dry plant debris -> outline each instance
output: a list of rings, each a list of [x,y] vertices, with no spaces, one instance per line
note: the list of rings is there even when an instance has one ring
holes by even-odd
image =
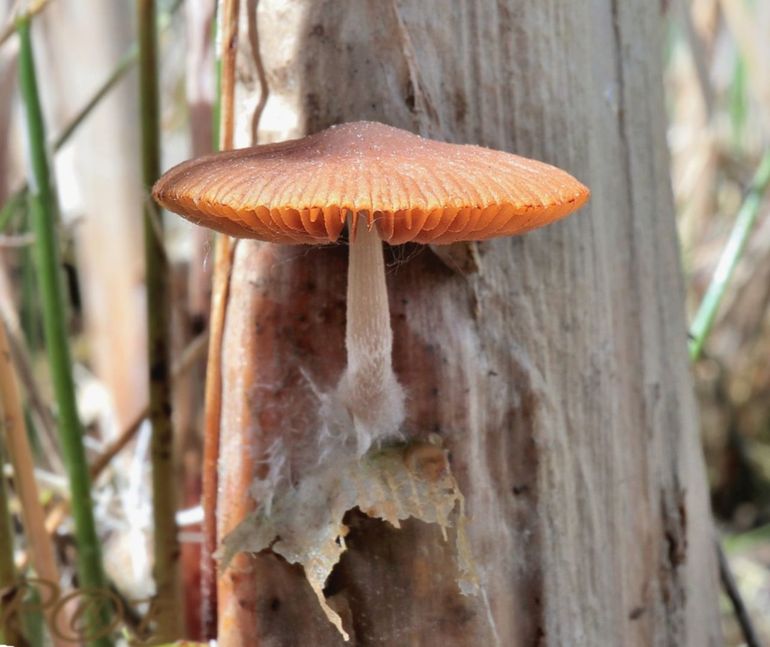
[[[341,617],[327,604],[323,591],[325,583],[346,549],[345,539],[348,529],[343,520],[346,513],[356,508],[370,517],[381,519],[399,529],[400,522],[410,517],[439,525],[445,540],[449,540],[449,528],[453,529],[457,563],[458,585],[465,595],[478,592],[478,581],[465,528],[464,498],[449,465],[445,449],[438,442],[402,444],[372,450],[360,460],[350,455],[342,462],[334,460],[322,465],[294,486],[286,485],[248,517],[225,538],[220,550],[221,568],[225,569],[236,553],[271,550],[291,563],[302,565],[306,576],[326,616],[348,641]]]

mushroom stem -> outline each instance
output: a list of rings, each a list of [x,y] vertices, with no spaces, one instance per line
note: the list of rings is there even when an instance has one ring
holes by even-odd
[[[357,438],[359,455],[364,454],[375,441],[398,434],[404,418],[404,393],[392,369],[392,334],[381,239],[374,225],[367,226],[366,218],[362,217],[357,226],[351,227],[348,274],[346,335],[347,367],[338,387],[338,393],[352,416]]]

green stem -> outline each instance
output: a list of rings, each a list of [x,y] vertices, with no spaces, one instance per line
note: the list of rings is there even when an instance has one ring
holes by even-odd
[[[761,161],[737,216],[727,243],[722,253],[711,281],[696,314],[691,327],[689,351],[691,360],[695,361],[700,357],[707,338],[714,324],[718,310],[734,271],[743,253],[747,241],[757,219],[763,196],[770,183],[770,150],[768,150]]]
[[[150,404],[149,416],[152,427],[151,453],[153,490],[154,543],[157,622],[155,640],[172,641],[181,636],[181,592],[179,570],[179,549],[175,519],[176,497],[172,423],[169,321],[170,292],[168,266],[164,248],[162,222],[159,210],[149,196],[151,187],[160,175],[158,79],[156,56],[155,0],[138,0],[140,100],[143,176],[145,190],[144,211],[144,228],[147,299],[148,352]]]
[[[19,77],[29,155],[29,205],[32,229],[35,236],[34,252],[45,337],[55,397],[58,405],[58,426],[63,455],[68,475],[78,551],[77,563],[80,586],[102,590],[105,583],[102,567],[100,546],[96,531],[93,514],[88,466],[82,438],[83,432],[77,411],[71,359],[66,327],[67,319],[61,285],[59,249],[56,233],[56,197],[52,186],[45,144],[45,130],[39,98],[28,16],[18,19],[17,30],[20,38],[19,61]],[[109,610],[103,607],[98,615],[88,614],[88,635],[95,636],[109,623]],[[108,638],[97,638],[88,644],[103,647],[113,644]]]

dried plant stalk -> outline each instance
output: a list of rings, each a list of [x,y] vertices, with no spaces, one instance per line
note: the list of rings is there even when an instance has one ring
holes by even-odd
[[[29,445],[20,393],[14,369],[11,363],[11,352],[4,322],[0,324],[0,400],[3,417],[4,442],[8,449],[14,469],[14,481],[16,492],[21,504],[22,518],[31,550],[34,568],[39,578],[58,585],[60,577],[51,541],[46,531],[44,512],[42,508],[34,475],[34,463]],[[46,610],[46,618],[54,644],[64,647],[66,643],[55,629],[56,619],[53,606]],[[4,571],[2,580],[6,579],[7,573]]]
[[[164,247],[162,220],[158,209],[148,197],[144,204],[144,225],[147,302],[149,387],[149,415],[152,427],[151,449],[154,533],[154,571],[157,611],[156,639],[170,642],[180,636],[182,624],[179,560],[180,553],[175,516],[177,500],[173,444],[172,406],[169,327],[170,309],[169,269]],[[156,14],[154,0],[138,0],[140,90],[143,180],[147,192],[160,174],[158,75],[156,55]]]
[[[216,612],[217,602],[216,567],[213,555],[217,547],[216,503],[218,484],[218,465],[220,433],[221,387],[221,347],[225,313],[227,304],[234,243],[229,237],[220,234],[216,236],[214,270],[210,322],[210,336],[205,397],[203,487],[202,505],[204,510],[201,583],[202,593],[202,617],[204,637],[211,639],[216,637],[217,616]],[[218,9],[220,83],[218,90],[219,146],[222,151],[233,147],[234,125],[235,61],[237,49],[237,40],[239,0],[221,0]]]

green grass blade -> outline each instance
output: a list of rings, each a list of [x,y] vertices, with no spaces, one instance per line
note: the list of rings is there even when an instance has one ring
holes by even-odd
[[[30,21],[28,16],[18,19],[17,30],[20,38],[19,61],[19,77],[29,160],[29,201],[31,228],[35,236],[34,250],[37,279],[48,358],[58,410],[58,427],[64,460],[68,475],[78,552],[77,559],[80,586],[86,588],[104,589],[105,581],[102,568],[100,544],[97,537],[92,507],[89,472],[83,442],[81,425],[77,411],[60,271],[60,258],[56,230],[56,197],[52,185],[45,143],[45,130],[39,98],[30,30]],[[109,621],[107,609],[103,608],[100,617],[88,616],[89,635],[96,635]],[[104,647],[112,645],[108,638],[99,638],[88,643],[95,646]]]
[[[770,150],[768,150],[761,161],[737,216],[726,246],[722,253],[709,286],[697,311],[690,330],[690,340],[689,351],[691,360],[695,361],[700,357],[705,343],[712,328],[721,302],[729,285],[730,280],[744,250],[749,235],[757,219],[763,196],[770,183]]]

